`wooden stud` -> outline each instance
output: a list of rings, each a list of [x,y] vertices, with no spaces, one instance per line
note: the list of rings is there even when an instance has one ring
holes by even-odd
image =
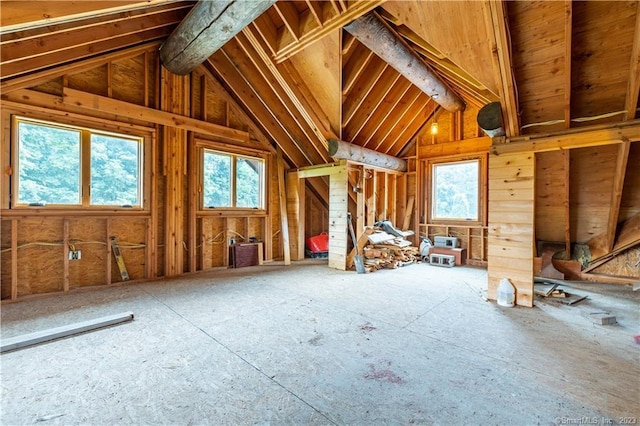
[[[69,242],[69,220],[65,218],[63,221],[63,291],[68,293],[69,289]]]
[[[16,219],[12,219],[11,222],[11,300],[17,300],[18,296],[18,222],[20,222]]]
[[[568,150],[562,150],[563,155],[564,173],[564,189],[563,200],[565,229],[564,233],[565,243],[566,259],[571,259],[571,227],[570,204],[570,151]]]
[[[291,257],[289,236],[287,212],[285,180],[284,162],[282,156],[282,152],[278,147],[277,152],[277,162],[278,184],[279,205],[281,221],[281,233],[283,241],[284,255],[284,265],[290,265],[291,261]]]
[[[108,285],[112,283],[112,256],[111,233],[111,219],[105,219],[105,239],[106,243],[105,260],[105,283]]]
[[[188,153],[186,170],[188,170],[188,197],[189,195],[188,207],[187,242],[188,268],[189,272],[196,272],[197,268],[197,212],[199,205],[199,190],[200,186],[197,178],[202,175],[202,171],[198,147],[196,147],[193,133],[189,132],[187,140],[187,145]]]

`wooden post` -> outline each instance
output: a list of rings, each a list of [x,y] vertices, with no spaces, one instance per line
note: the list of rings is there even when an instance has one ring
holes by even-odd
[[[426,94],[449,111],[464,110],[464,101],[448,87],[448,85],[429,69],[421,59],[410,49],[406,45],[401,38],[395,35],[375,13],[371,12],[360,17],[343,28]]]
[[[284,256],[284,261],[285,265],[290,265],[291,261],[291,257],[288,224],[287,212],[286,195],[284,165],[282,154],[282,150],[278,146],[277,153],[278,185],[279,202],[281,221],[281,230],[283,242]]]
[[[292,245],[292,251],[291,256],[293,260],[304,260],[305,254],[305,187],[304,180],[299,178],[298,172],[291,172],[287,174],[287,183],[286,187],[287,197],[287,213],[291,219],[290,230]]]
[[[246,0],[240,1],[228,0],[206,1],[199,1],[167,39],[160,49],[159,55],[163,65],[174,74],[185,75],[189,73],[235,36],[246,26],[268,9],[277,0]]]

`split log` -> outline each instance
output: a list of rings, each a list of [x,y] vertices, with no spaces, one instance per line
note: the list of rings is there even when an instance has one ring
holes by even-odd
[[[487,136],[494,138],[493,137],[505,136],[505,131],[502,116],[502,111],[500,102],[492,102],[481,108],[477,116],[477,122],[479,126]]]
[[[328,152],[329,156],[339,159],[344,159],[380,168],[403,172],[407,170],[407,166],[406,161],[398,158],[356,145],[334,139],[328,139]]]
[[[374,13],[371,12],[358,18],[343,28],[357,39],[357,40],[368,48],[435,101],[450,112],[462,111],[465,105],[462,99],[448,87],[446,83],[428,68],[426,64],[393,33]]]
[[[246,26],[268,9],[277,0],[201,0],[193,8],[163,44],[160,49],[160,58],[163,65],[174,74],[185,75],[189,73],[236,35]]]

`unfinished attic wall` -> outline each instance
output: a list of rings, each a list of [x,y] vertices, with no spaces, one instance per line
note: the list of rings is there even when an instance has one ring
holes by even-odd
[[[48,78],[36,77],[35,83],[9,86],[2,96],[2,170],[12,170],[11,145],[12,116],[17,115],[56,123],[144,137],[143,209],[104,208],[72,206],[11,206],[9,197],[12,174],[2,174],[0,284],[2,301],[20,300],[36,294],[63,293],[87,287],[100,287],[123,282],[112,252],[110,236],[116,237],[131,281],[141,280],[227,266],[230,236],[240,243],[243,238],[256,237],[263,241],[265,260],[280,256],[281,249],[277,180],[270,142],[255,131],[256,127],[215,79],[205,70],[199,69],[186,78],[160,74],[155,47],[147,50],[133,49],[129,55],[119,51],[116,58],[106,54],[102,64],[93,59],[90,67],[81,63],[45,71]],[[199,158],[204,148],[232,154],[265,159],[266,210],[244,210],[204,209],[200,202],[202,171]],[[82,252],[80,260],[68,260],[71,248]],[[193,117],[192,122],[179,117]]]

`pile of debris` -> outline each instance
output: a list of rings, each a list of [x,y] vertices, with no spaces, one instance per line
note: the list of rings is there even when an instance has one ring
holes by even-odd
[[[405,237],[413,235],[413,231],[401,231],[396,229],[387,221],[383,222],[377,222],[374,227],[367,227],[357,243],[359,253],[363,255],[366,272],[373,272],[380,269],[394,269],[421,261],[420,249],[414,246]],[[350,269],[355,269],[353,260],[355,255],[355,249],[352,250],[347,259],[347,267]]]

